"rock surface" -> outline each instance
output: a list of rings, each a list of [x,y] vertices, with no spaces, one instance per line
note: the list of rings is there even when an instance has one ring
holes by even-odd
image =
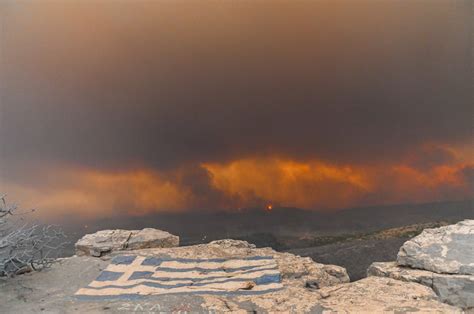
[[[231,299],[218,296],[203,296],[204,300],[203,307],[209,310],[219,312],[237,312],[244,313],[254,311],[258,313],[383,313],[403,313],[407,312],[440,313],[462,313],[460,309],[439,302],[431,289],[415,283],[406,283],[392,279],[371,277],[356,282],[326,287],[316,291],[298,290],[294,288],[279,292],[268,294],[263,297],[242,297]]]
[[[396,262],[373,263],[366,272],[370,276],[376,276],[387,277],[408,282],[416,282],[432,288],[442,301],[465,309],[474,308],[474,220],[465,220],[453,225],[432,229],[426,229],[418,236],[404,243],[399,252]]]
[[[175,247],[179,246],[179,237],[171,234],[167,232],[161,230],[150,228],[146,228],[141,230],[137,234],[132,233],[132,235],[128,242],[127,249],[134,250],[139,249],[152,248],[156,248]]]
[[[48,313],[133,313],[186,312],[190,313],[229,312],[245,313],[250,312],[264,313],[269,312],[311,313],[334,312],[440,312],[459,313],[461,309],[439,302],[434,292],[428,287],[415,283],[379,277],[371,277],[349,284],[347,273],[343,267],[315,263],[309,258],[305,258],[286,253],[280,253],[268,248],[258,248],[244,241],[221,240],[205,244],[186,247],[141,249],[128,252],[141,256],[168,256],[186,258],[232,258],[249,256],[270,255],[275,259],[282,277],[283,289],[270,293],[258,295],[216,295],[196,294],[147,296],[141,299],[81,300],[74,297],[75,292],[89,283],[108,265],[108,259],[127,252],[114,252],[100,259],[87,256],[79,256],[63,259],[46,271],[27,274],[0,283],[0,293],[2,297],[0,304],[0,313],[35,313],[39,312]]]
[[[324,288],[319,292],[323,298],[321,305],[330,312],[344,313],[345,312],[368,313],[376,313],[387,312],[396,313],[416,312],[429,313],[427,312],[461,313],[460,309],[440,303],[435,294],[431,289],[415,283],[407,283],[387,278],[382,278],[370,277],[345,285],[340,285],[333,288]]]
[[[341,283],[349,282],[349,278],[345,269],[335,265],[328,265],[316,263],[310,258],[306,257],[301,257],[288,253],[283,253],[277,252],[270,248],[257,248],[253,245],[245,241],[226,239],[211,242],[207,244],[171,248],[151,249],[146,249],[137,251],[133,251],[133,254],[139,254],[143,256],[151,256],[158,257],[160,256],[178,258],[201,258],[205,259],[212,258],[231,258],[257,256],[272,256],[276,261],[284,283],[288,286],[292,286],[305,287],[306,282],[316,282],[319,287],[329,286]]]
[[[397,263],[402,266],[408,266],[414,268],[427,270],[438,273],[474,275],[474,220],[465,220],[456,224],[433,229],[426,229],[419,235],[404,243],[399,252],[397,258]]]
[[[460,275],[440,274],[429,271],[397,266],[396,262],[384,262],[380,263],[374,263],[368,268],[367,275],[372,276],[387,277],[407,282],[412,282],[419,283],[432,288],[439,297],[441,301],[464,308],[469,308],[474,307],[474,276],[468,275]]]
[[[119,229],[115,230],[105,230],[99,231],[93,234],[88,234],[79,240],[75,245],[77,255],[88,255],[98,257],[108,254],[112,252],[130,249],[156,248],[169,247],[174,247],[179,246],[179,237],[158,229],[148,228],[140,230],[123,230]]]

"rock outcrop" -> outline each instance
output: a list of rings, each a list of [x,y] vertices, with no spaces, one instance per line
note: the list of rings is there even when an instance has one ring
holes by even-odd
[[[432,288],[442,302],[444,302],[464,308],[469,308],[474,307],[474,277],[469,275],[462,275],[440,274],[429,271],[397,266],[396,262],[381,262],[379,263],[373,263],[368,270],[368,275],[372,276],[387,277],[407,282],[415,282]]]
[[[474,302],[474,220],[465,220],[453,225],[432,229],[426,229],[418,236],[406,242],[400,249],[396,262],[374,263],[370,266],[367,272],[369,276],[376,276],[387,277],[408,282],[416,282],[432,288],[441,301],[464,308],[474,308]]]
[[[141,312],[157,312],[220,313],[224,312],[245,313],[251,312],[264,313],[282,313],[385,312],[397,313],[402,312],[415,312],[462,313],[459,308],[440,302],[431,288],[412,282],[405,282],[391,278],[373,277],[350,283],[345,268],[317,263],[310,259],[287,253],[276,252],[270,248],[258,248],[244,241],[230,240],[219,240],[207,244],[170,248],[155,248],[113,252],[101,259],[88,256],[77,256],[63,259],[46,271],[16,277],[4,285],[0,284],[0,291],[5,301],[0,306],[1,312],[36,313],[40,311],[51,313],[69,313],[86,312],[90,313]],[[275,261],[281,277],[282,288],[268,293],[260,294],[204,294],[194,293],[174,295],[170,294],[154,295],[134,295],[130,298],[90,300],[77,299],[74,295],[77,290],[86,286],[107,268],[111,259],[131,255],[163,260],[180,258],[186,261],[193,259],[240,259],[258,256],[271,256]]]
[[[87,234],[78,241],[75,245],[77,255],[88,255],[98,257],[108,254],[112,252],[130,249],[160,248],[169,247],[175,247],[179,246],[179,237],[158,229],[148,228],[140,230],[123,230],[119,229],[115,230],[105,230],[99,231],[93,234]]]
[[[404,243],[399,252],[397,258],[398,265],[427,270],[438,273],[474,275],[474,220],[465,220],[453,225],[431,229],[426,229],[419,235]]]

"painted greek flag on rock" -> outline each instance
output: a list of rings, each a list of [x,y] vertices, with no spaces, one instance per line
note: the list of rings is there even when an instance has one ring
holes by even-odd
[[[88,286],[77,291],[76,296],[94,297],[155,295],[184,293],[189,294],[260,294],[275,291],[282,288],[280,275],[275,260],[270,256],[258,256],[228,259],[197,259],[158,257],[132,256],[116,256],[104,271],[92,282]]]

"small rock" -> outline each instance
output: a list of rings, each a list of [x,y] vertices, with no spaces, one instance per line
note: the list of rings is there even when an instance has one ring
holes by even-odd
[[[319,283],[315,280],[307,280],[305,283],[305,287],[309,289],[319,289]]]
[[[255,282],[251,281],[247,282],[246,281],[241,289],[246,290],[250,290],[256,286]]]
[[[230,239],[223,239],[221,240],[217,240],[213,241],[208,244],[210,246],[216,246],[222,248],[246,248],[253,249],[257,247],[253,244],[248,243],[247,241]]]

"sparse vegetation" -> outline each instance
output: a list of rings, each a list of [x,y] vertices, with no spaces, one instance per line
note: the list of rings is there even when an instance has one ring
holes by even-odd
[[[310,239],[306,239],[309,245],[307,246],[318,246],[340,242],[346,241],[357,240],[382,240],[392,238],[411,238],[421,233],[424,229],[431,228],[435,228],[449,224],[448,222],[440,221],[442,222],[425,223],[410,225],[396,228],[392,228],[368,233],[347,234],[332,236],[316,236]]]
[[[30,224],[18,217],[29,213],[32,211],[18,212],[17,204],[11,204],[7,203],[5,195],[0,196],[0,276],[12,276],[33,270],[39,270],[48,267],[52,264],[62,248],[66,245],[64,233],[57,227],[50,225],[44,226],[36,224]]]
[[[308,235],[297,237],[285,236],[287,237],[277,237],[272,234],[267,234],[266,238],[272,237],[273,243],[277,243],[279,245],[275,249],[282,250],[300,248],[315,247],[332,244],[349,241],[364,240],[384,240],[394,238],[400,238],[409,239],[421,233],[424,229],[431,228],[436,228],[450,224],[450,222],[444,221],[437,222],[433,222],[416,224],[400,227],[387,229],[364,233],[352,233],[333,235]]]

